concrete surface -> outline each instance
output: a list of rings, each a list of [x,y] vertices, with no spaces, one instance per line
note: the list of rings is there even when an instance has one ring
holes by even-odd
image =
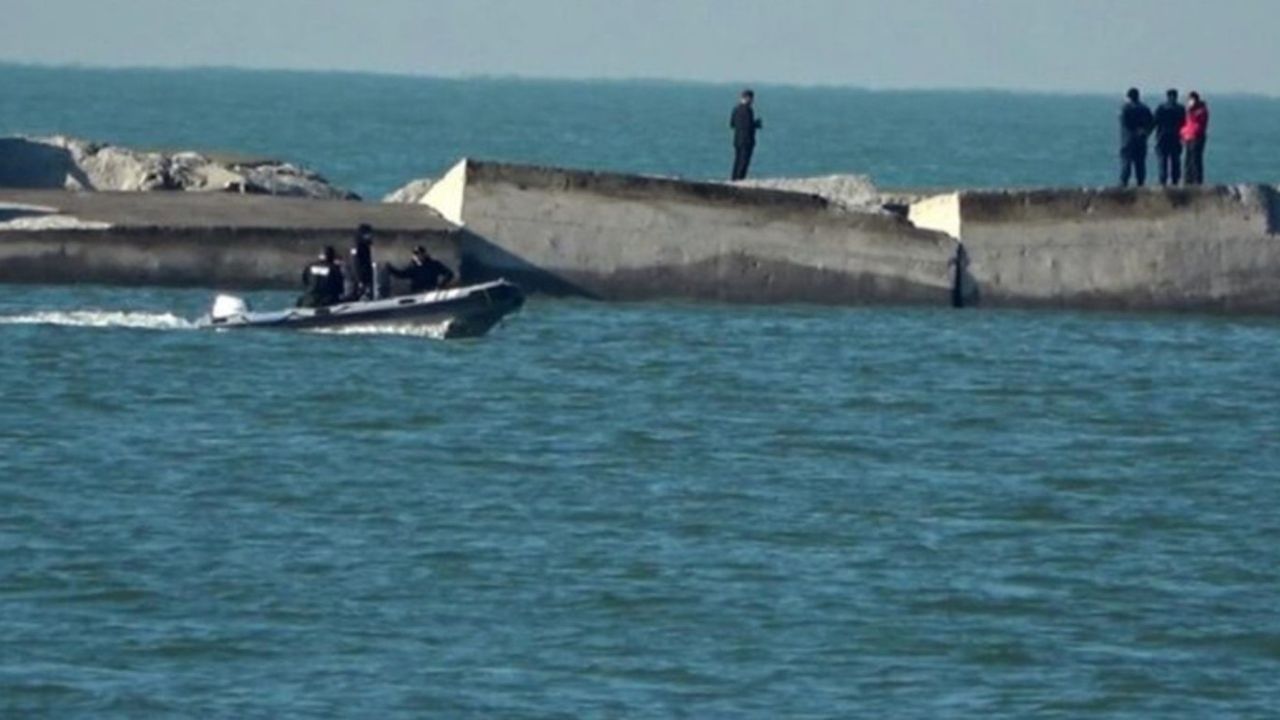
[[[745,302],[888,303],[949,304],[952,280],[948,269],[956,243],[942,233],[919,230],[901,218],[882,212],[854,212],[818,196],[722,184],[463,160],[438,181],[422,200],[446,218],[465,227],[462,243],[463,267],[470,279],[504,276],[533,290],[614,300],[690,298]]]
[[[364,221],[375,226],[375,258],[382,262],[407,263],[414,245],[422,244],[448,265],[458,267],[458,229],[425,207],[246,195],[189,193],[74,193],[62,191],[0,190],[0,281],[39,283],[104,283],[254,289],[298,287],[300,270],[328,243],[342,253],[349,248],[355,227]],[[40,230],[42,218],[57,218]]]
[[[816,195],[733,185],[463,160],[430,188],[420,204],[379,204],[216,193],[81,193],[46,190],[0,190],[0,281],[117,283],[237,288],[294,288],[301,268],[326,244],[348,249],[355,226],[366,221],[378,230],[375,253],[379,261],[406,262],[414,245],[423,244],[470,282],[505,276],[531,291],[615,300],[682,298],[748,302],[880,303],[1280,313],[1280,192],[1264,185],[1139,190],[1087,189],[946,192],[914,200],[900,215],[856,208]]]
[[[763,188],[816,195],[833,203],[850,209],[869,212],[877,212],[882,210],[885,199],[867,175],[838,175],[785,178],[751,178],[732,182],[731,184],[740,187]]]
[[[1186,310],[1252,313],[1280,313],[1280,236],[1276,235],[1280,209],[1275,188],[1268,186],[1212,186],[1195,188],[998,191],[959,191],[914,203],[909,216],[918,224],[947,232],[961,240],[968,254],[968,271],[976,287],[978,304],[989,306],[1044,307],[1132,310]]]

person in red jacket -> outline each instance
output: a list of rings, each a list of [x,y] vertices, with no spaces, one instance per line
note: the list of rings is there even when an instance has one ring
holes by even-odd
[[[1209,109],[1198,93],[1193,91],[1189,93],[1185,120],[1179,133],[1185,149],[1185,160],[1184,183],[1190,185],[1204,183],[1203,161],[1209,121]]]

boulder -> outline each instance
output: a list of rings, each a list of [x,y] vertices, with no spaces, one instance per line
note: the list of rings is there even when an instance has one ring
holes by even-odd
[[[270,160],[218,160],[197,152],[161,153],[101,144],[63,136],[0,138],[0,187],[60,189],[88,191],[223,191],[310,198],[359,200],[355,193],[334,186],[317,173],[285,162]]]

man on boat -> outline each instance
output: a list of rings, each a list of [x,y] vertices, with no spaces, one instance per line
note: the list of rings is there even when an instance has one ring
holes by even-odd
[[[344,277],[341,265],[336,261],[334,247],[326,245],[318,260],[307,266],[302,273],[302,280],[305,290],[297,302],[298,307],[318,308],[336,304],[342,301],[344,289]]]
[[[350,253],[349,267],[351,288],[347,295],[348,300],[356,301],[373,299],[375,281],[371,247],[373,239],[373,228],[368,224],[360,224],[357,229],[355,241]]]
[[[388,272],[396,277],[409,279],[410,285],[410,292],[415,294],[431,291],[447,285],[455,279],[455,273],[442,263],[432,258],[423,246],[418,246],[414,249],[411,263],[403,269],[388,264]]]

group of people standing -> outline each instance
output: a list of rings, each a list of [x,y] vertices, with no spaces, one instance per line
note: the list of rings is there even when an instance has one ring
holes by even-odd
[[[1147,140],[1154,131],[1156,138],[1156,151],[1159,164],[1158,173],[1160,185],[1197,185],[1204,183],[1204,156],[1209,120],[1209,108],[1198,93],[1193,91],[1188,96],[1188,103],[1184,106],[1178,101],[1178,91],[1172,88],[1166,92],[1166,101],[1157,107],[1154,113],[1141,101],[1139,89],[1130,88],[1120,112],[1120,186],[1127,187],[1131,176],[1139,187],[1144,186],[1146,175]]]
[[[1120,114],[1120,185],[1127,187],[1132,176],[1138,186],[1145,185],[1148,138],[1153,132],[1156,137],[1156,151],[1159,164],[1159,181],[1161,185],[1200,184],[1204,183],[1204,157],[1209,120],[1209,108],[1197,91],[1190,92],[1185,106],[1179,102],[1177,89],[1169,89],[1166,94],[1166,101],[1153,112],[1143,103],[1138,88],[1130,88]],[[735,154],[731,175],[733,181],[745,179],[756,144],[756,134],[763,126],[754,111],[754,91],[744,88],[730,116],[729,125],[732,131]]]
[[[345,267],[337,260],[334,246],[325,246],[318,259],[309,264],[302,272],[303,295],[296,301],[299,307],[324,307],[344,302],[365,301],[379,298],[378,281],[372,254],[373,232],[371,225],[360,224]],[[404,267],[387,264],[387,272],[392,276],[409,280],[410,293],[428,292],[446,286],[454,280],[455,275],[448,267],[433,258],[423,246],[416,246],[410,264]]]

